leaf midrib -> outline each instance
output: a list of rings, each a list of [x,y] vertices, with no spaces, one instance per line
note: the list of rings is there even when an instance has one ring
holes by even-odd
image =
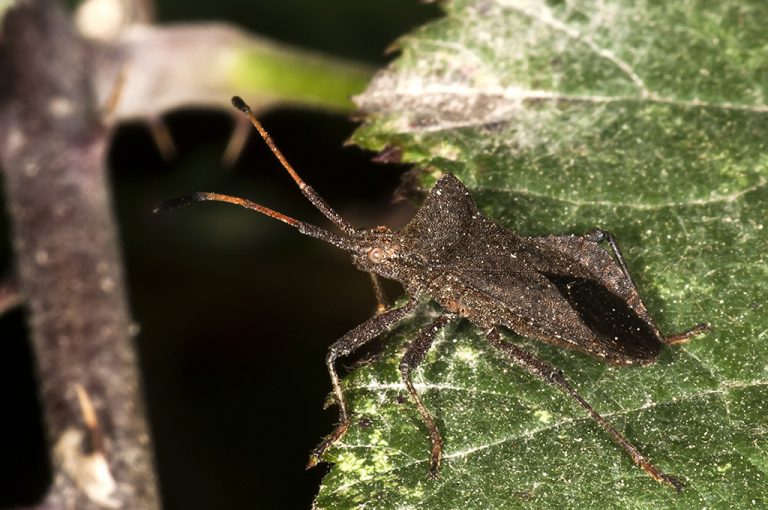
[[[672,398],[668,400],[650,402],[641,406],[604,413],[600,413],[607,419],[626,416],[658,407],[664,405],[676,404],[712,396],[723,398],[732,390],[757,388],[768,385],[768,381],[760,380],[747,381],[749,382],[731,381],[722,382],[715,388],[702,390]],[[570,418],[558,421],[546,426],[528,430],[520,434],[510,436],[488,443],[475,446],[458,452],[446,453],[443,458],[447,459],[462,458],[477,452],[496,447],[507,443],[531,439],[540,434],[563,427],[594,422],[588,415],[577,418]],[[380,385],[364,385],[348,387],[349,390],[368,390],[373,391],[379,389],[404,391],[404,386],[396,383]],[[399,471],[415,465],[429,462],[429,457],[423,459],[413,460],[376,473],[377,476]],[[421,391],[433,389],[450,390],[442,385],[432,385],[428,383],[422,383],[414,385]],[[354,482],[334,489],[330,494],[334,494],[354,486],[360,483],[367,483],[368,480],[356,479]],[[339,445],[339,449],[349,449],[370,448],[370,445],[347,445]],[[453,390],[468,391],[478,391],[473,389],[464,389],[456,386]],[[414,458],[398,450],[408,457]]]
[[[541,198],[581,207],[595,206],[602,207],[616,207],[647,211],[655,211],[672,208],[681,208],[707,206],[720,203],[732,203],[749,194],[765,188],[768,181],[761,175],[756,184],[725,195],[714,194],[707,198],[695,198],[652,204],[643,203],[621,202],[606,200],[580,200],[555,196],[550,194],[534,192],[527,188],[514,188],[483,186],[473,186],[472,190],[482,192],[515,194],[527,197]]]

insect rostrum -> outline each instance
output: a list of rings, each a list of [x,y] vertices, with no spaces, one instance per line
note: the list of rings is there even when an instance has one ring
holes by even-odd
[[[194,201],[223,201],[249,208],[293,226],[303,233],[328,242],[350,253],[357,268],[371,273],[381,312],[348,332],[329,347],[326,362],[340,416],[338,426],[311,453],[308,468],[322,460],[324,452],[345,434],[352,420],[335,366],[336,359],[350,354],[413,312],[420,297],[432,298],[443,312],[420,332],[409,344],[399,366],[403,381],[429,433],[432,445],[428,474],[438,476],[444,444],[439,430],[411,381],[411,372],[423,361],[437,333],[452,321],[464,318],[482,330],[490,344],[514,364],[570,395],[652,478],[680,490],[684,483],[660,470],[581,397],[558,369],[544,362],[519,347],[502,339],[501,329],[505,328],[522,335],[564,348],[582,352],[615,365],[640,365],[654,362],[663,346],[685,341],[709,328],[702,323],[680,334],[663,336],[643,304],[614,236],[598,228],[581,235],[521,236],[480,214],[467,188],[454,176],[446,173],[435,185],[411,221],[397,232],[384,227],[365,230],[356,229],[339,216],[291,167],[245,103],[235,97],[232,104],[245,113],[304,194],[342,232],[340,236],[244,199],[212,193],[198,193],[162,203],[156,210],[176,207]],[[397,309],[385,306],[376,275],[402,283],[410,299]]]

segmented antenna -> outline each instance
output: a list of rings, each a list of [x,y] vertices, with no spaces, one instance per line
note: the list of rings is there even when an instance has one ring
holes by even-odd
[[[154,207],[153,212],[156,213],[185,206],[194,202],[211,201],[226,202],[259,212],[273,218],[295,227],[301,224],[302,222],[269,208],[245,199],[216,193],[204,192],[196,192],[191,194],[178,197],[161,202]]]
[[[245,114],[248,119],[258,132],[269,148],[281,164],[298,186],[303,195],[325,216],[346,234],[352,235],[356,232],[355,228],[345,220],[333,209],[328,204],[313,188],[305,183],[277,147],[271,137],[253,113],[249,106],[238,96],[234,96],[231,101],[233,106]]]
[[[310,224],[300,221],[262,205],[249,200],[217,193],[205,192],[196,192],[191,194],[178,197],[161,202],[152,209],[154,213],[182,207],[195,202],[212,201],[230,203],[247,209],[253,210],[297,228],[303,234],[323,240],[345,250],[352,251],[355,246],[347,239]]]

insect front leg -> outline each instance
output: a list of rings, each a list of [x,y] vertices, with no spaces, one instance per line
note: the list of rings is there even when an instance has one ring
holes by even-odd
[[[311,468],[319,462],[324,452],[334,443],[343,437],[349,426],[350,418],[340,382],[335,366],[335,361],[339,358],[350,354],[389,328],[408,314],[417,306],[417,300],[412,297],[404,306],[390,310],[370,318],[347,333],[331,345],[326,356],[326,363],[332,384],[336,402],[339,407],[339,424],[333,432],[324,438],[318,446],[311,452],[309,461],[306,467]]]
[[[376,311],[377,314],[381,314],[389,309],[390,305],[382,286],[380,280],[376,274],[372,272],[369,272],[377,304]]]
[[[503,341],[498,330],[494,327],[485,334],[491,345],[499,350],[513,363],[525,369],[530,373],[540,379],[561,389],[579,403],[587,412],[630,456],[636,465],[642,468],[655,480],[669,485],[679,492],[684,486],[683,482],[677,478],[664,473],[655,466],[628,440],[589,404],[568,382],[560,370],[538,359],[528,352],[513,344]]]
[[[429,475],[432,479],[437,477],[443,450],[443,440],[433,418],[424,405],[415,388],[411,379],[411,372],[421,364],[432,344],[437,333],[451,321],[452,315],[445,314],[438,317],[428,326],[421,331],[408,347],[400,363],[399,367],[403,381],[421,416],[423,422],[428,430],[432,445],[432,450],[430,460]]]

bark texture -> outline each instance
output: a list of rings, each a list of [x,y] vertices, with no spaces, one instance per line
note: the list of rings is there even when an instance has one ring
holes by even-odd
[[[53,465],[54,483],[41,508],[84,510],[106,508],[151,509],[159,507],[150,440],[142,396],[114,217],[110,200],[105,157],[109,135],[91,83],[97,62],[119,62],[121,57],[109,49],[80,39],[72,30],[69,19],[56,2],[39,0],[18,3],[4,17],[0,43],[0,163],[4,173],[5,191],[12,227],[20,291],[25,296]]]

